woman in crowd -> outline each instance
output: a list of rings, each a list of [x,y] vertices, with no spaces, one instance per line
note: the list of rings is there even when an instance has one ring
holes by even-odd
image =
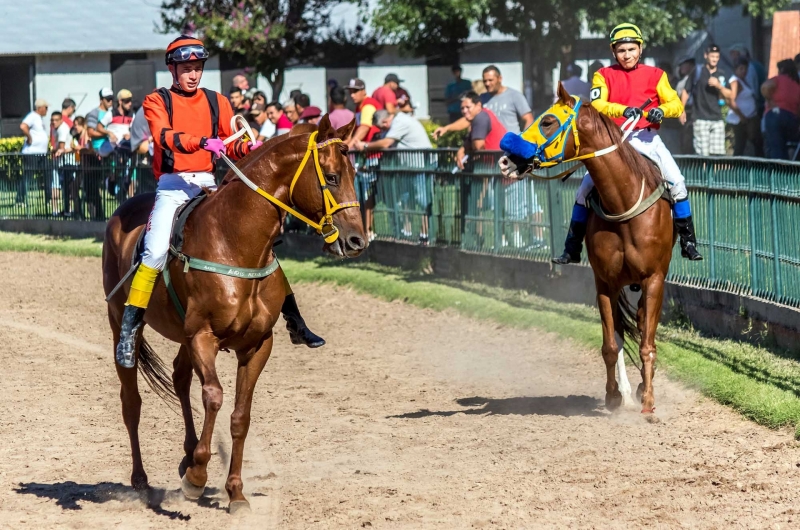
[[[754,87],[750,87],[746,80],[749,62],[746,58],[740,57],[735,65],[735,73],[729,80],[730,93],[729,100],[729,110],[726,121],[733,126],[734,136],[734,156],[740,156],[744,155],[748,140],[754,145],[754,156],[763,157],[763,140]]]
[[[766,111],[764,115],[762,128],[765,138],[765,149],[767,158],[784,159],[789,159],[789,153],[786,142],[797,142],[800,135],[800,121],[798,117],[800,113],[800,79],[796,65],[790,58],[777,63],[778,75],[764,82],[761,87],[761,92],[766,101]]]

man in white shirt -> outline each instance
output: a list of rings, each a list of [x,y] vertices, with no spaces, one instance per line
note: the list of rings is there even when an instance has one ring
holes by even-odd
[[[576,64],[572,63],[566,67],[567,78],[561,81],[562,84],[570,95],[581,97],[585,102],[589,102],[590,98],[591,84],[582,80],[581,81],[582,68]]]
[[[19,127],[26,138],[21,151],[22,155],[36,155],[23,157],[23,176],[19,179],[16,201],[21,207],[25,207],[25,203],[27,195],[27,182],[42,173],[45,163],[45,155],[48,149],[49,137],[44,120],[49,107],[48,102],[43,99],[37,99],[34,104],[34,109],[23,120]]]
[[[46,154],[48,150],[48,134],[45,125],[44,118],[47,114],[49,104],[43,99],[36,99],[34,106],[35,110],[29,113],[23,120],[20,127],[26,139],[22,149],[22,154]]]
[[[63,113],[55,110],[51,115],[51,146],[54,165],[58,168],[53,170],[52,195],[52,209],[54,215],[62,213],[67,216],[71,216],[70,199],[72,185],[74,181],[74,161],[71,156],[62,156],[73,151],[72,144],[73,140],[69,126],[63,117]],[[59,195],[62,195],[63,207],[59,212]]]

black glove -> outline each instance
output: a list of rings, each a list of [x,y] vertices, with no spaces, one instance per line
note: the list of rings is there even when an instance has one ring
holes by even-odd
[[[664,113],[662,109],[658,107],[650,109],[647,116],[647,121],[653,124],[660,124],[664,117]]]
[[[627,107],[623,113],[623,117],[629,119],[634,116],[638,119],[642,118],[643,112],[640,108],[636,107]]]

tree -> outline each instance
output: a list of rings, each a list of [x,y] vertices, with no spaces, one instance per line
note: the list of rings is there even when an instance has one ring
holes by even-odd
[[[470,30],[485,16],[486,0],[380,0],[371,15],[370,23],[379,30],[388,42],[399,44],[401,52],[412,56],[425,57],[435,60],[441,64],[454,64],[458,62],[459,54],[470,34]]]
[[[161,7],[162,31],[195,32],[202,37],[207,48],[213,53],[225,54],[243,67],[247,65],[266,78],[272,89],[272,98],[278,98],[283,88],[285,69],[294,64],[329,64],[345,57],[355,64],[360,60],[370,61],[379,49],[377,34],[366,34],[360,26],[351,32],[341,28],[330,29],[330,14],[332,9],[347,0],[164,0]],[[345,51],[347,56],[336,56]]]

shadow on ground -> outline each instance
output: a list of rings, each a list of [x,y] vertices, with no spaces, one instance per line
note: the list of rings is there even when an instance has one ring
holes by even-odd
[[[15,492],[19,494],[27,494],[54,500],[58,506],[65,510],[82,510],[81,503],[103,504],[110,501],[129,502],[142,502],[149,509],[159,515],[165,516],[170,519],[188,521],[191,517],[179,511],[165,510],[161,505],[166,499],[173,500],[184,500],[183,495],[180,490],[169,491],[159,488],[151,488],[145,491],[137,492],[132,487],[117,483],[103,482],[96,484],[81,484],[69,481],[50,484],[44,483],[20,483]],[[204,496],[198,502],[199,506],[228,511],[218,503]],[[206,488],[205,495],[213,495],[219,491],[214,488]]]
[[[574,416],[606,416],[601,408],[604,404],[601,400],[588,396],[568,395],[564,396],[516,397],[495,399],[475,396],[456,400],[457,404],[465,408],[447,411],[432,411],[425,409],[398,415],[388,416],[388,418],[416,419],[434,416],[448,417],[456,414],[479,415],[545,415],[569,417]]]

